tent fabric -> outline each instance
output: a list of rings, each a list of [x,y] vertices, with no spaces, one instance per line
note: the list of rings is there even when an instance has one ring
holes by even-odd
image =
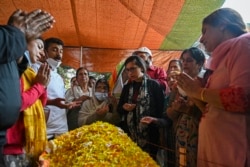
[[[65,42],[65,52],[63,60],[63,64],[69,65],[75,68],[85,65],[93,71],[104,72],[112,71],[116,64],[120,62],[125,57],[135,49],[142,46],[146,46],[154,51],[153,55],[155,63],[161,65],[165,68],[168,65],[161,62],[167,62],[172,56],[177,57],[180,53],[166,52],[164,51],[180,51],[191,46],[199,38],[202,20],[205,16],[221,6],[225,0],[131,0],[41,0],[37,1],[31,0],[0,0],[0,24],[5,24],[12,12],[18,8],[29,11],[39,8],[50,12],[55,18],[56,22],[54,28],[45,33],[43,37],[57,37],[61,39]]]
[[[69,61],[71,66],[77,68],[80,66],[86,67],[89,71],[102,72],[113,72],[119,62],[124,60],[133,53],[134,50],[115,49],[89,48],[82,48],[82,51],[81,50],[81,48],[72,48],[66,47],[64,50],[64,54],[63,59],[64,65],[68,65],[70,64],[64,63]],[[160,67],[167,69],[168,63],[171,59],[178,58],[180,57],[181,51],[167,51],[155,50],[151,50],[153,55],[153,64]],[[79,62],[81,54],[81,53],[82,52],[82,62],[83,63]]]

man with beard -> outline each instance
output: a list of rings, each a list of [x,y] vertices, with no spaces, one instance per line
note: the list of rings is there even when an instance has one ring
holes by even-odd
[[[167,75],[165,71],[161,68],[157,67],[152,64],[152,52],[146,47],[139,47],[135,52],[134,50],[133,55],[136,55],[140,57],[145,61],[147,69],[147,73],[150,78],[155,80],[158,81],[161,86],[166,94],[169,94],[169,88],[166,81]]]

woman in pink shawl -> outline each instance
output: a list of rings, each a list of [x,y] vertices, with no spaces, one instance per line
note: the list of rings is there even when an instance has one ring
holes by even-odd
[[[202,28],[202,36],[199,42],[203,43],[207,51],[211,53],[207,66],[213,73],[209,78],[205,88],[202,88],[197,81],[186,74],[182,73],[177,78],[178,84],[189,96],[196,100],[196,104],[202,109],[203,113],[200,124],[199,129],[198,161],[196,166],[203,167],[219,167],[223,166],[232,167],[245,167],[250,166],[250,91],[250,33],[246,33],[246,27],[239,13],[234,10],[227,8],[223,8],[217,10],[205,18],[204,17]]]

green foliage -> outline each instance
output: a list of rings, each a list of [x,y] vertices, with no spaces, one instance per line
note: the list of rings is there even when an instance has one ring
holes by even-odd
[[[62,77],[64,81],[65,86],[65,90],[66,89],[70,88],[70,81],[73,76],[75,76],[76,72],[77,71],[73,68],[69,66],[65,66],[61,65],[57,70],[58,70],[58,72]]]

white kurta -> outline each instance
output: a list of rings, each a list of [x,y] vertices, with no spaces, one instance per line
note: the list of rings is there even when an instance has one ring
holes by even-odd
[[[49,109],[49,116],[47,122],[47,134],[48,138],[53,137],[51,136],[56,135],[64,133],[68,131],[67,119],[66,114],[66,110],[64,109],[59,108],[55,106],[47,105],[45,108],[45,110]],[[65,98],[65,93],[64,82],[62,78],[57,72],[56,70],[52,71],[51,69],[51,77],[50,82],[47,88],[48,95],[48,99],[63,98]]]
[[[80,86],[74,86],[68,90],[65,96],[66,103],[67,102],[71,102],[75,99],[79,98],[84,95],[87,96],[92,97],[92,88],[88,87],[88,92],[83,92]]]
[[[49,105],[48,105],[44,107],[45,113],[47,116],[48,114],[47,127],[47,137],[50,138],[54,136],[55,135],[59,135],[68,131],[67,119],[66,114],[66,110],[64,109],[59,108],[55,106]],[[64,82],[61,76],[58,74],[56,69],[50,71],[51,76],[50,81],[47,87],[47,88],[48,99],[63,98],[64,100],[65,96],[65,93]],[[39,64],[35,64],[31,67],[37,72],[40,66]]]

